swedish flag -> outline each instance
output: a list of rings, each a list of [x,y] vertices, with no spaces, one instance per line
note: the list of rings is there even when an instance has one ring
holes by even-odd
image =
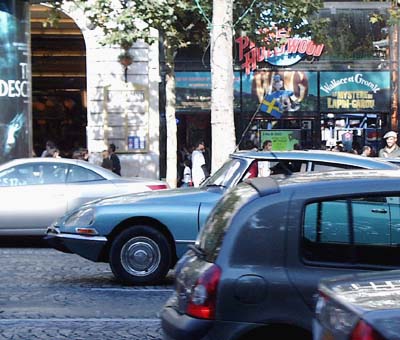
[[[278,97],[277,99],[274,95],[270,94],[266,94],[261,104],[259,109],[262,113],[263,112],[267,113],[278,119],[281,117],[282,113],[282,107],[280,102]]]

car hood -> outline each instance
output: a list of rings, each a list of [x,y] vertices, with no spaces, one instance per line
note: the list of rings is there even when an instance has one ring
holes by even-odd
[[[177,203],[182,204],[182,202],[199,202],[216,201],[216,195],[221,196],[223,192],[222,190],[208,190],[205,188],[180,188],[178,189],[174,189],[158,190],[138,193],[128,194],[104,198],[91,202],[92,205],[101,206],[132,204],[161,204],[165,202],[169,204]]]

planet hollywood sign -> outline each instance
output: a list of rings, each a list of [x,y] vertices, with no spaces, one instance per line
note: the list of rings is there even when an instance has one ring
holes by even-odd
[[[246,36],[239,37],[235,40],[238,45],[239,51],[239,62],[245,61],[241,65],[242,69],[248,74],[256,69],[259,62],[267,62],[276,66],[287,66],[294,65],[306,56],[317,57],[321,56],[324,48],[324,44],[316,44],[312,39],[304,38],[290,37],[288,29],[277,29],[276,32],[267,34],[267,36],[276,40],[285,39],[285,42],[280,46],[268,50],[265,46],[259,47]]]

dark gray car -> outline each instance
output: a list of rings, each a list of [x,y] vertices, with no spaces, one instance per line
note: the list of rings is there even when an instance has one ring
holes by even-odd
[[[301,174],[284,178],[255,178],[239,185],[221,199],[207,220],[194,245],[175,266],[175,292],[162,310],[162,326],[165,339],[219,339],[230,340],[287,338],[292,339],[310,339],[318,283],[321,278],[335,275],[381,269],[391,269],[400,267],[399,247],[400,243],[400,171],[363,170],[335,171],[334,172]]]

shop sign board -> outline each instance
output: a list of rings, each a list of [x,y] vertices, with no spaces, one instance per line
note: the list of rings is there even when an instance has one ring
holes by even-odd
[[[246,36],[242,36],[235,39],[238,46],[239,61],[242,62],[241,67],[247,75],[256,70],[258,63],[265,62],[275,66],[291,66],[297,63],[305,57],[320,57],[324,48],[324,44],[318,44],[309,38],[302,38],[291,35],[290,29],[275,27],[271,29],[265,29],[261,32],[267,41],[274,40],[276,43],[282,41],[282,44],[273,48],[267,48],[264,46],[258,46]]]
[[[301,136],[301,130],[299,129],[286,130],[287,129],[259,130],[260,145],[262,145],[265,140],[272,140],[272,151],[287,151],[294,150],[294,145],[300,144]]]
[[[1,109],[0,116],[0,163],[16,158],[27,157],[31,154],[32,145],[31,124],[31,110],[30,99],[31,95],[30,84],[31,75],[29,64],[29,53],[28,42],[30,29],[29,14],[29,2],[25,1],[10,0],[0,2],[0,105]]]
[[[389,112],[391,103],[390,100],[390,74],[388,71],[370,72],[357,71],[353,72],[320,72],[320,108],[322,112],[353,112],[358,111],[367,112],[382,111]]]
[[[176,92],[176,111],[202,111],[211,109],[211,72],[208,71],[204,72],[175,72]]]

